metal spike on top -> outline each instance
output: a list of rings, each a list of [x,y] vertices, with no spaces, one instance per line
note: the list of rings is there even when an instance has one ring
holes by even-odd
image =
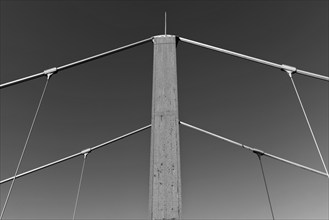
[[[165,28],[164,31],[166,37],[167,34],[167,15],[165,10]]]

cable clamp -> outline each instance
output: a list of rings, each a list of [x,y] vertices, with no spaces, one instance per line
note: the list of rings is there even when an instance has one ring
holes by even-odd
[[[44,74],[47,75],[47,79],[49,79],[52,75],[53,74],[56,72],[57,72],[57,68],[55,67],[48,69],[43,71]]]
[[[82,150],[80,153],[84,155],[84,157],[85,159],[87,155],[91,152],[91,148],[87,148],[87,149]]]
[[[254,148],[252,149],[253,153],[257,154],[257,156],[263,156],[265,154],[264,151],[259,150],[259,149]]]
[[[289,76],[292,77],[292,74],[296,73],[297,69],[296,67],[291,66],[283,64],[281,66],[281,70],[282,70],[288,73]]]
[[[248,150],[254,151],[252,150],[254,149],[250,147],[245,145],[241,144],[242,147]]]

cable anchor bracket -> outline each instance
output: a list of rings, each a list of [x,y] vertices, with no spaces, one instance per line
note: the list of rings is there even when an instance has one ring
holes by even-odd
[[[57,72],[57,68],[55,67],[51,68],[43,71],[44,72],[42,73],[46,75],[48,80],[49,80],[52,75]]]
[[[88,148],[83,150],[79,153],[82,154],[84,155],[84,158],[88,157],[86,156],[93,150],[90,148]]]
[[[265,154],[264,151],[258,150],[260,149],[253,148],[252,151],[254,153],[259,157],[263,156]]]
[[[289,77],[292,77],[292,73],[293,74],[297,72],[297,68],[295,67],[283,64],[281,66],[281,70],[286,72],[287,74],[288,72]]]

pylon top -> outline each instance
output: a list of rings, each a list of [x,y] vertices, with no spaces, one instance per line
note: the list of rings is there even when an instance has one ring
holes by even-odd
[[[177,37],[174,35],[170,35],[166,34],[168,35],[158,35],[154,36],[154,38],[163,37]]]

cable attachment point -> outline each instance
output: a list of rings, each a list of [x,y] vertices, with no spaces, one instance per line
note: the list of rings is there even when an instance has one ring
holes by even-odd
[[[82,150],[80,153],[84,155],[84,157],[85,159],[90,152],[91,152],[91,148],[87,148],[87,149]]]
[[[252,150],[254,149],[250,147],[245,145],[241,144],[242,147],[248,150],[254,151]]]
[[[264,151],[262,151],[258,149],[253,148],[252,150],[253,152],[254,153],[259,157],[263,156],[265,154]]]
[[[54,67],[43,71],[44,74],[47,75],[47,79],[51,79],[50,78],[52,75],[53,74],[58,71],[57,70],[57,69],[58,68]]]
[[[288,73],[289,76],[292,77],[292,74],[296,73],[297,69],[296,67],[291,66],[283,64],[281,66],[281,70],[282,70]]]

